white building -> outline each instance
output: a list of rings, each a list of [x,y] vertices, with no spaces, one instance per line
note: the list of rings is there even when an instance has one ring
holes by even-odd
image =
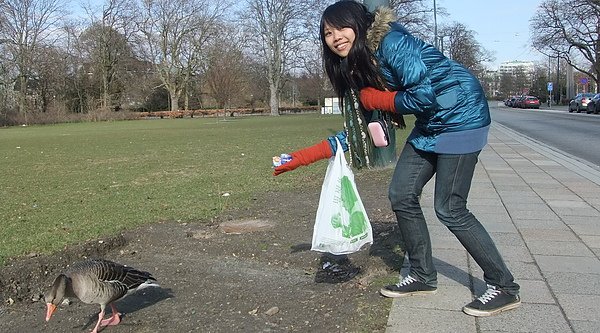
[[[339,100],[336,96],[335,98],[325,98],[324,103],[324,105],[321,109],[321,114],[341,114],[341,112],[339,104]]]
[[[534,63],[530,61],[511,61],[507,62],[500,63],[499,71],[498,69],[499,74],[510,74],[514,75],[519,73],[523,73],[528,75],[532,75],[534,73],[535,67]]]

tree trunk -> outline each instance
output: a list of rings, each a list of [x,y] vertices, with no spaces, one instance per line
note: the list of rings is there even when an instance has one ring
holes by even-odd
[[[179,97],[179,93],[175,91],[170,91],[171,107],[171,111],[178,111],[179,109],[178,101]]]
[[[275,85],[274,84],[270,84],[270,103],[271,115],[274,116],[278,116],[279,114],[279,101],[277,89]]]
[[[28,82],[27,77],[23,74],[21,74],[19,78],[20,87],[19,88],[19,111],[24,117],[25,124],[27,124],[28,120],[27,119],[27,86]]]
[[[103,82],[103,95],[101,104],[102,108],[108,108],[110,104],[109,87],[108,76],[105,68],[102,76]]]

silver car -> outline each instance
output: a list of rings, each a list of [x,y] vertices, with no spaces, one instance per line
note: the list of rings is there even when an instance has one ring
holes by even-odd
[[[571,112],[575,111],[580,114],[581,110],[587,110],[587,106],[589,102],[595,94],[593,93],[580,93],[575,96],[575,98],[570,101],[569,106],[569,112]]]
[[[594,95],[588,103],[586,113],[591,113],[598,114],[600,110],[600,93]]]

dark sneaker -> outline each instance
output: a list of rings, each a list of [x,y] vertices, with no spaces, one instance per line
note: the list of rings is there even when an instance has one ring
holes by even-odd
[[[521,305],[521,301],[519,296],[510,295],[502,291],[491,285],[487,285],[488,289],[484,294],[470,303],[463,307],[463,312],[469,315],[480,317],[481,316],[491,316],[507,310],[513,309]]]
[[[421,294],[431,294],[436,292],[437,288],[429,286],[415,279],[408,274],[402,281],[397,284],[387,286],[381,289],[380,292],[383,296],[390,297],[400,297],[416,295]]]

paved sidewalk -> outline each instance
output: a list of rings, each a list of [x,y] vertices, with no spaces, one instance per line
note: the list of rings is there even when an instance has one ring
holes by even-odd
[[[437,294],[394,299],[388,322],[387,333],[433,332],[600,332],[600,172],[597,167],[577,160],[569,155],[519,134],[495,122],[491,129],[488,146],[481,153],[469,198],[469,208],[487,228],[521,288],[522,304],[519,308],[486,318],[475,318],[462,313],[462,307],[484,291],[483,273],[457,240],[437,219],[433,210],[432,187],[429,183],[422,196],[422,202],[432,238],[434,261],[438,270],[438,289]]]

